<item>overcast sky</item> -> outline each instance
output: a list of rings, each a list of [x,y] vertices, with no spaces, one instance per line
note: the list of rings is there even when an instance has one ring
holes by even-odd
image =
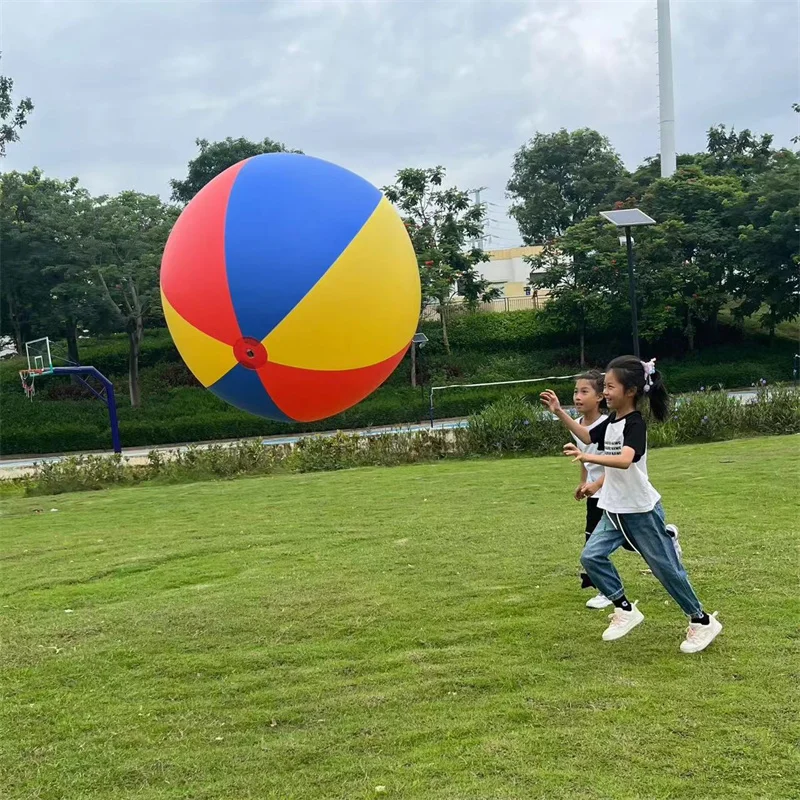
[[[168,196],[170,177],[183,177],[197,138],[269,137],[352,169],[381,186],[401,167],[444,165],[451,179],[463,188],[488,187],[483,197],[493,203],[493,248],[518,243],[516,228],[504,215],[506,184],[514,151],[535,132],[591,126],[609,137],[629,168],[658,151],[658,106],[656,0],[456,0],[294,0],[290,2],[165,0],[2,0],[2,71],[15,80],[15,95],[32,97],[36,107],[19,143],[9,146],[6,169],[28,169],[36,164],[55,177],[78,176],[94,194],[131,189]],[[790,103],[800,100],[800,19],[797,0],[672,0],[672,24],[678,152],[702,150],[708,127],[719,122],[775,134],[777,144],[787,145],[799,125]]]

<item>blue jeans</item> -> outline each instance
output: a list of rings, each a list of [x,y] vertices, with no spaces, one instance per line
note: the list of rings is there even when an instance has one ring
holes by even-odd
[[[666,532],[663,508],[659,502],[651,512],[619,515],[604,512],[601,520],[588,540],[581,554],[581,564],[597,588],[612,601],[621,598],[625,592],[620,577],[609,556],[627,540],[643,558],[652,572],[687,616],[700,616],[703,612],[702,606],[690,583],[686,572],[676,553],[672,540]]]

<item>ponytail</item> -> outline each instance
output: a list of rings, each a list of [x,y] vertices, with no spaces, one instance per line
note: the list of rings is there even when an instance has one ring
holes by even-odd
[[[636,405],[644,395],[648,399],[651,412],[655,419],[662,422],[667,419],[669,412],[669,395],[660,373],[655,367],[655,358],[648,362],[643,362],[635,356],[622,356],[612,360],[606,368],[606,372],[613,370],[618,379],[626,389],[636,389],[635,401]]]
[[[645,395],[648,397],[651,411],[656,420],[663,422],[669,417],[669,394],[660,372],[654,369],[650,375],[651,382],[649,390]]]

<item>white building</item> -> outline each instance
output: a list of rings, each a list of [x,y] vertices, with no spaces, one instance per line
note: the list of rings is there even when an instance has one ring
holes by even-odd
[[[502,290],[501,296],[509,298],[531,296],[531,291],[528,282],[532,266],[525,260],[526,256],[538,255],[542,250],[542,246],[526,246],[500,250],[488,251],[489,261],[477,265],[477,269],[484,278]]]
[[[539,308],[549,293],[548,290],[535,290],[528,285],[532,266],[525,261],[525,257],[539,254],[543,248],[539,246],[526,246],[486,252],[490,259],[475,266],[481,276],[500,291],[499,297],[491,302],[478,305],[480,310],[497,312]],[[423,312],[423,318],[432,319],[437,316],[437,303],[427,304]],[[458,306],[464,301],[454,285],[454,293],[450,301],[450,306]]]

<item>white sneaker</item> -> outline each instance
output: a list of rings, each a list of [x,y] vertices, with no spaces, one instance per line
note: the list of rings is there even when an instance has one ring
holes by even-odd
[[[679,530],[677,526],[673,524],[667,524],[666,529],[672,540],[679,561],[682,561],[682,548],[679,542]]]
[[[601,638],[605,641],[612,641],[623,637],[639,624],[644,621],[644,615],[637,608],[638,600],[633,605],[631,611],[626,611],[620,608],[616,608],[613,614],[609,615],[610,623],[607,629],[603,633]]]
[[[717,619],[718,612],[714,612],[710,617],[710,623],[705,625],[697,622],[690,622],[687,630],[686,639],[681,643],[680,648],[681,652],[688,653],[696,653],[705,649],[716,637],[722,630],[722,625]]]
[[[586,608],[597,609],[603,609],[614,604],[614,603],[601,593],[598,593],[597,595],[589,599],[586,603]]]

